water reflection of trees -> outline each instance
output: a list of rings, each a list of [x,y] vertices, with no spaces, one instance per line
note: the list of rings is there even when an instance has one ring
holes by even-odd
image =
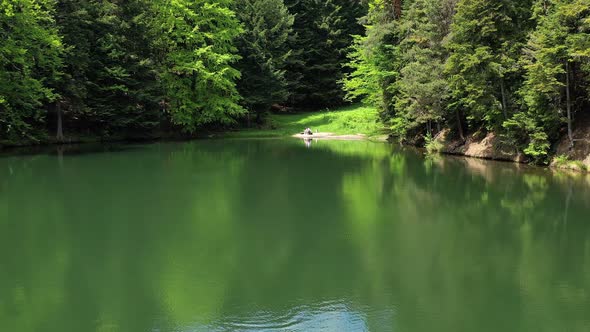
[[[347,207],[352,209],[350,221],[356,235],[358,251],[364,252],[366,274],[374,276],[371,284],[374,289],[393,288],[391,301],[398,301],[398,323],[410,330],[485,330],[486,324],[495,330],[501,325],[504,330],[563,329],[566,323],[571,330],[579,330],[590,323],[584,312],[590,307],[588,270],[590,266],[589,244],[590,232],[587,215],[590,195],[587,185],[578,179],[564,178],[542,170],[470,159],[448,158],[425,158],[410,154],[394,154],[389,160],[398,160],[393,167],[361,172],[343,180],[345,184],[356,183],[355,189],[343,191],[350,201],[363,201]],[[377,177],[362,179],[365,175],[377,172],[384,177],[392,176],[393,187],[388,191],[382,191],[381,184],[387,182]],[[392,266],[398,267],[403,273],[385,270]],[[365,193],[380,196],[366,199]],[[389,207],[383,207],[382,201],[389,201]],[[375,297],[384,296],[377,291]],[[470,315],[464,315],[468,307]]]
[[[264,312],[274,317],[294,315],[293,310],[321,312],[324,304],[341,303],[351,316],[365,318],[368,329],[383,330],[394,325],[403,330],[583,330],[588,327],[587,310],[590,306],[590,230],[587,221],[589,190],[579,179],[550,174],[541,170],[460,158],[426,158],[385,145],[362,142],[320,142],[308,150],[300,142],[266,141],[214,141],[183,144],[160,144],[122,154],[64,156],[61,164],[52,155],[0,160],[0,330],[15,331],[121,331],[174,330],[224,327],[224,318],[251,320],[253,313]]]

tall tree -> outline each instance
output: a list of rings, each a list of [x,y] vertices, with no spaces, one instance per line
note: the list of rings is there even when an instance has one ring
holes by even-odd
[[[240,77],[240,72],[234,67],[239,58],[236,46],[236,39],[242,31],[240,24],[231,8],[232,0],[161,0],[158,4],[158,12],[161,16],[162,40],[159,42],[165,55],[161,69],[166,97],[166,109],[174,123],[180,126],[187,132],[194,133],[200,126],[213,123],[231,123],[244,114],[244,109],[239,104],[240,97],[235,84]]]
[[[510,109],[513,105],[513,92],[520,87],[520,69],[516,64],[529,31],[531,0],[520,1],[502,0],[497,1],[477,0],[460,0],[457,5],[457,10],[452,27],[452,36],[448,45],[449,49],[452,53],[447,62],[447,69],[450,75],[450,83],[452,99],[450,107],[463,110],[472,124],[477,125],[483,124],[489,129],[498,129],[511,113]]]
[[[54,10],[54,1],[48,0],[2,0],[0,4],[0,74],[0,138],[16,141],[29,140],[35,140],[39,137],[46,114],[47,105],[51,103],[58,98],[54,88],[60,74],[62,65],[61,56],[63,49],[53,18]]]
[[[351,101],[362,99],[364,103],[378,107],[384,120],[389,123],[396,132],[401,133],[406,126],[401,118],[396,117],[394,98],[399,92],[397,83],[399,79],[399,72],[402,66],[400,43],[402,36],[399,29],[401,13],[396,10],[402,4],[398,1],[370,0],[368,14],[364,19],[366,31],[364,36],[357,35],[348,55],[349,61],[347,65],[350,71],[342,80],[347,99]]]
[[[237,66],[241,73],[241,78],[238,83],[238,90],[243,97],[242,104],[260,120],[262,115],[269,110],[273,104],[285,102],[289,95],[286,74],[287,61],[291,53],[288,48],[287,43],[291,36],[294,17],[288,11],[282,0],[237,0],[235,6],[237,15],[244,27],[244,33],[238,38],[238,47],[241,58]]]
[[[146,133],[153,129],[159,121],[159,108],[158,103],[161,93],[158,88],[157,75],[151,42],[154,38],[147,18],[154,15],[150,11],[149,1],[141,0],[93,2],[85,1],[62,0],[58,3],[57,18],[66,47],[64,76],[60,87],[61,97],[58,104],[57,125],[59,136],[62,123],[69,123],[79,131],[88,131],[105,137],[116,134]]]
[[[456,0],[417,0],[409,7],[401,28],[405,33],[405,37],[401,43],[403,63],[399,85],[399,93],[396,97],[396,108],[400,110],[400,116],[403,116],[408,130],[426,124],[427,133],[431,135],[433,122],[439,125],[446,117],[446,105],[449,95],[449,91],[447,78],[444,74],[444,65],[449,53],[444,47],[444,42],[450,31],[450,26],[454,12]]]
[[[518,129],[520,140],[528,142],[524,152],[540,160],[547,156],[551,141],[556,140],[562,119],[567,125],[567,134],[570,141],[570,147],[574,145],[572,126],[575,111],[580,109],[582,105],[579,99],[588,100],[588,79],[590,72],[588,65],[590,57],[590,8],[586,0],[536,0],[534,8],[534,17],[537,23],[535,30],[531,33],[522,61],[526,70],[525,82],[520,92],[526,105],[526,112],[515,115],[514,119],[506,123],[506,127]]]
[[[287,0],[286,2],[291,12],[295,14],[294,30],[297,36],[291,40],[290,46],[293,50],[294,59],[288,69],[301,75],[294,75],[299,80],[291,84],[294,94],[291,102],[297,106],[316,109],[323,107],[342,103],[344,95],[340,83],[345,71],[343,66],[346,61],[346,52],[353,40],[352,35],[362,33],[362,27],[357,21],[363,14],[365,7],[357,1],[345,0]]]

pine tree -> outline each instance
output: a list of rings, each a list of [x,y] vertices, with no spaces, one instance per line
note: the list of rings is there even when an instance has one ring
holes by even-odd
[[[296,35],[291,41],[290,46],[293,50],[294,58],[287,70],[300,75],[293,75],[296,81],[290,83],[293,93],[292,104],[302,107],[314,109],[342,103],[344,95],[340,82],[345,74],[346,53],[353,40],[352,35],[362,31],[362,27],[356,20],[363,14],[364,8],[359,2],[345,0],[288,0],[286,2],[291,12],[295,14],[294,30]]]
[[[547,156],[551,141],[556,140],[562,120],[567,124],[567,131],[571,147],[574,143],[572,128],[575,110],[580,108],[581,103],[576,102],[577,97],[588,100],[588,79],[590,72],[587,66],[590,59],[590,8],[584,0],[539,0],[535,2],[534,10],[537,27],[530,35],[522,62],[526,70],[525,82],[520,92],[526,105],[526,111],[517,115],[504,125],[518,133],[517,139],[526,142],[525,152],[532,157],[541,160]]]
[[[238,89],[242,97],[242,104],[260,120],[262,115],[269,110],[273,104],[285,102],[289,95],[285,69],[291,53],[288,48],[287,43],[292,34],[293,16],[288,11],[282,0],[236,0],[235,10],[245,30],[238,40],[238,48],[241,59],[237,66],[241,73],[241,78],[238,83]]]
[[[400,71],[401,75],[399,82],[399,93],[396,97],[396,107],[407,126],[406,130],[421,126],[426,124],[428,134],[432,134],[432,123],[440,124],[446,117],[446,105],[449,95],[448,82],[444,72],[444,64],[448,56],[448,52],[444,47],[443,42],[448,35],[456,1],[452,0],[416,0],[409,8],[403,22],[401,29],[406,34],[401,43],[402,55],[404,62]]]
[[[162,97],[158,87],[156,65],[153,55],[151,27],[145,18],[151,16],[149,3],[143,0],[133,0],[122,2],[108,1],[96,2],[63,0],[59,3],[57,16],[61,34],[67,47],[65,62],[67,64],[61,90],[62,97],[58,106],[65,116],[64,122],[69,122],[79,131],[88,130],[106,137],[115,134],[130,135],[134,133],[143,134],[149,133],[159,122],[159,111],[158,100]],[[58,137],[61,126],[62,115],[58,112]]]
[[[498,129],[511,113],[510,108],[514,106],[513,93],[520,87],[519,76],[520,69],[517,62],[529,28],[531,3],[527,0],[521,1],[501,0],[497,1],[477,0],[460,0],[452,27],[452,35],[448,47],[452,53],[447,62],[447,69],[449,74],[452,99],[451,108],[465,111],[468,118],[473,125],[484,125],[489,129]]]

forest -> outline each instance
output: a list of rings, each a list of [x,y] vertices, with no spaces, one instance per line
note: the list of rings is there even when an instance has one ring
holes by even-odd
[[[168,131],[193,134],[205,128],[227,128],[263,121],[263,115],[275,107],[281,108],[314,109],[343,103],[345,94],[341,87],[348,48],[355,35],[363,34],[364,27],[357,20],[366,14],[366,6],[353,1],[343,0],[316,1],[282,0],[156,0],[95,1],[89,0],[1,0],[0,5],[0,104],[0,139],[6,142],[41,141],[53,138],[59,141],[77,135],[105,138],[142,136],[153,132]]]
[[[516,147],[538,163],[546,161],[556,140],[567,136],[572,147],[576,142],[572,128],[590,114],[590,0],[263,0],[1,0],[0,11],[0,143],[19,144],[68,141],[77,136],[110,139],[153,136],[166,132],[194,135],[204,130],[223,130],[263,124],[269,112],[317,111],[330,107],[360,102],[378,109],[380,121],[392,136],[405,141],[420,135],[428,140],[444,129],[464,140],[468,133],[479,131],[495,132],[505,144]]]

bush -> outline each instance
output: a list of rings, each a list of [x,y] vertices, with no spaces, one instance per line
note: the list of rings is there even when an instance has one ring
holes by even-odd
[[[428,153],[429,154],[433,154],[442,151],[443,147],[443,146],[442,142],[441,142],[435,138],[433,138],[431,134],[427,134],[425,137],[425,147]]]
[[[559,166],[564,166],[568,164],[569,162],[569,157],[565,155],[559,155],[554,158],[554,165]]]
[[[520,148],[524,148],[523,150],[525,154],[533,159],[536,164],[546,163],[548,154],[550,147],[549,138],[543,127],[538,124],[535,120],[529,117],[524,113],[517,113],[510,119],[504,122],[503,126],[508,132],[508,136],[512,138],[517,142],[524,143]]]
[[[553,165],[560,168],[564,168],[578,170],[586,171],[589,169],[588,168],[582,161],[576,160],[573,161],[569,159],[569,157],[565,155],[560,155],[555,157],[553,161]]]

